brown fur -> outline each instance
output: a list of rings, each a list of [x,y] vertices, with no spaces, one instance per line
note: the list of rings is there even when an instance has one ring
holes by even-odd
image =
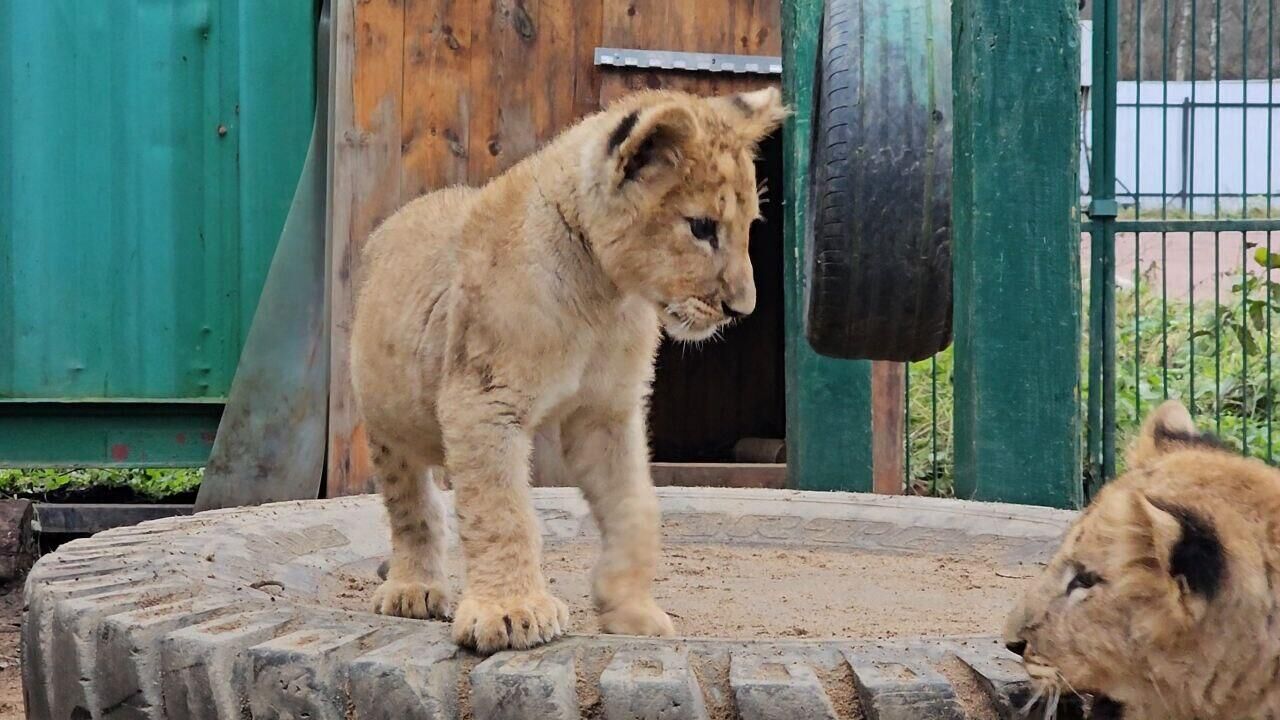
[[[1129,453],[1130,470],[1103,489],[1070,530],[1060,550],[1009,618],[1005,639],[1013,647],[1025,642],[1024,663],[1030,675],[1046,690],[1096,693],[1123,705],[1125,719],[1193,720],[1280,717],[1280,583],[1280,472],[1258,461],[1239,456],[1197,432],[1188,412],[1172,400],[1153,412]],[[1097,574],[1099,581],[1090,588],[1068,588],[1081,571]]]
[[[546,464],[582,488],[602,532],[603,549],[592,584],[603,627],[611,633],[671,635],[673,624],[653,600],[650,589],[659,550],[657,502],[649,478],[645,415],[660,327],[678,340],[699,341],[713,335],[736,315],[750,313],[756,303],[747,231],[759,212],[753,158],[756,144],[785,117],[776,88],[733,97],[706,99],[672,91],[634,94],[569,129],[547,146],[482,187],[442,189],[413,201],[377,228],[363,257],[367,270],[353,326],[353,379],[388,511],[394,548],[386,580],[374,597],[378,612],[409,617],[439,617],[449,612],[451,597],[444,578],[443,511],[428,468],[444,465],[454,488],[459,534],[467,564],[466,587],[454,615],[454,639],[481,652],[534,646],[562,634],[568,621],[565,605],[550,594],[540,569],[540,537],[527,495],[534,433],[558,438],[563,455]],[[715,243],[694,238],[690,217],[718,221]]]

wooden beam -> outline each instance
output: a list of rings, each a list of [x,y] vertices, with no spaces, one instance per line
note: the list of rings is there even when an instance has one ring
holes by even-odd
[[[873,493],[898,495],[903,493],[905,466],[905,390],[906,364],[894,362],[873,362],[871,370],[872,404],[872,445]]]
[[[358,286],[360,248],[372,229],[399,206],[401,195],[401,120],[405,7],[400,0],[335,0],[331,49],[330,144],[330,213],[327,231],[330,292],[331,372],[326,496],[339,496],[369,491],[372,475],[364,429],[356,411],[350,380],[349,340],[355,293]]]
[[[768,488],[781,489],[787,487],[787,466],[783,464],[690,463],[652,463],[651,472],[655,486],[723,487],[728,488]]]
[[[960,498],[1077,508],[1082,500],[1080,422],[1081,323],[1077,165],[1079,156],[1079,33],[1077,0],[957,0],[953,5],[955,115],[953,212],[955,364],[954,368],[955,494]]]

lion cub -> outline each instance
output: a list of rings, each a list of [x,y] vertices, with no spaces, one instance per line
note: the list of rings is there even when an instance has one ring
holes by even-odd
[[[1022,655],[1027,672],[1043,691],[1094,693],[1093,717],[1164,720],[1280,718],[1280,471],[1239,455],[1197,431],[1187,410],[1172,400],[1152,412],[1129,454],[1129,472],[1104,488],[1068,532],[1063,545],[1009,619],[1005,634],[1009,649]]]
[[[540,535],[529,497],[532,436],[541,429],[560,434],[563,456],[556,464],[583,491],[601,532],[603,547],[593,578],[593,596],[606,632],[645,635],[673,634],[672,623],[650,593],[659,549],[659,514],[649,472],[645,413],[661,329],[677,340],[701,341],[755,308],[756,294],[748,251],[749,226],[759,215],[753,156],[758,143],[786,117],[776,88],[716,98],[702,98],[678,92],[638,92],[583,120],[482,188],[449,188],[417,198],[388,219],[370,237],[363,259],[366,273],[357,303],[352,340],[352,376],[390,521],[392,554],[386,578],[373,599],[378,612],[406,617],[445,617],[452,606],[445,573],[444,506],[427,468],[444,466],[453,486],[460,541],[466,562],[466,586],[452,618],[455,641],[482,652],[537,646],[566,632],[567,606],[550,594],[540,568]]]

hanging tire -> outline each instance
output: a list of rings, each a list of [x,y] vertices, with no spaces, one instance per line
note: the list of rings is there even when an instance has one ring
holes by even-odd
[[[952,147],[950,8],[949,0],[826,0],[815,71],[812,151],[806,231],[806,336],[817,353],[840,358],[909,361],[924,359],[947,347],[952,339],[951,198]]]

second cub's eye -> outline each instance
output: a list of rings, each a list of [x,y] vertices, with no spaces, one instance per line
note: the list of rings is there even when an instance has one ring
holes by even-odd
[[[718,247],[717,224],[715,220],[708,218],[686,218],[691,232],[696,239],[708,242],[713,249]]]
[[[1091,588],[1102,582],[1102,578],[1095,573],[1087,570],[1081,570],[1070,581],[1067,588],[1067,595],[1077,589],[1086,589]]]

